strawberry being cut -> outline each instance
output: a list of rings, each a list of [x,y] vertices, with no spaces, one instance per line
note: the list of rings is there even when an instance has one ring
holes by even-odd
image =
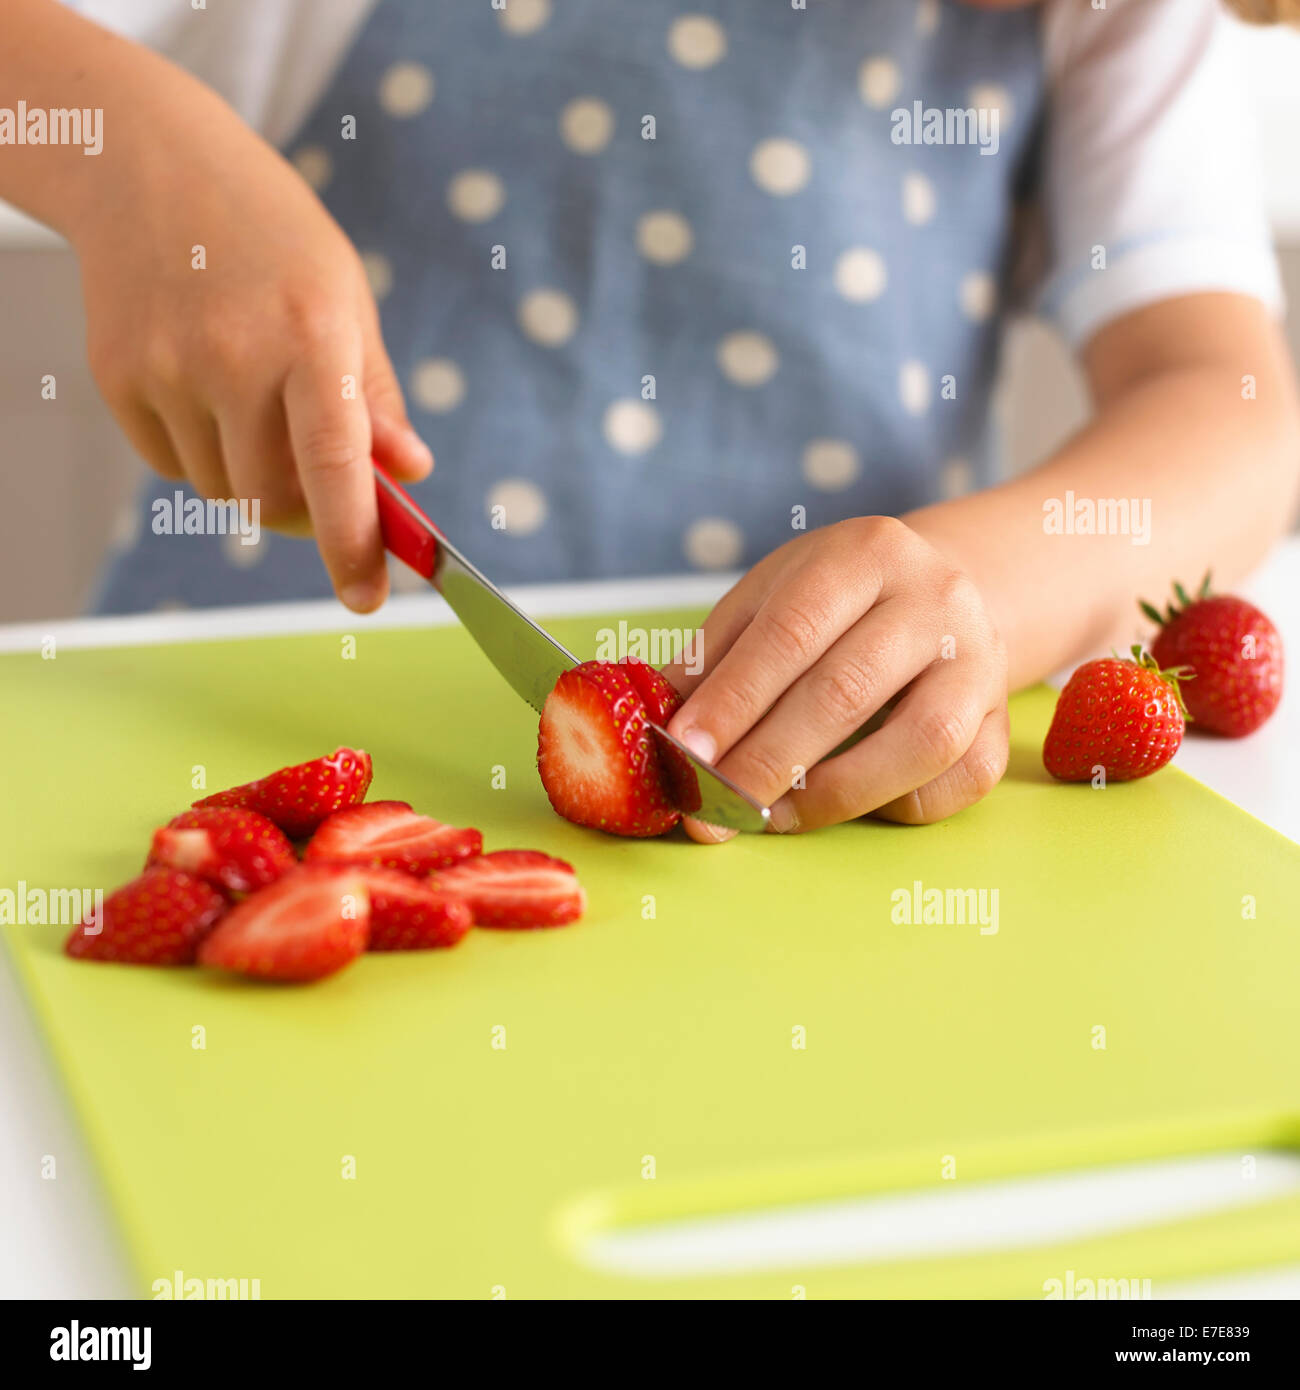
[[[585,906],[585,895],[570,864],[539,851],[510,849],[490,852],[432,875],[434,888],[467,901],[477,926],[527,928],[559,926],[577,920]]]
[[[398,870],[368,868],[359,871],[366,884],[370,902],[370,951],[406,951],[451,946],[460,941],[474,924],[473,912],[467,901],[436,889],[430,881]]]
[[[364,873],[330,866],[316,867],[301,866],[237,904],[201,944],[197,961],[202,965],[262,978],[289,981],[316,980],[339,970],[365,951],[369,937],[370,902]]]
[[[685,701],[673,685],[655,668],[634,658],[627,657],[618,663],[626,673],[641,697],[651,721],[663,729]],[[689,759],[667,741],[654,737],[654,743],[672,803],[678,810],[688,814],[701,806],[701,799],[698,781]]]
[[[1230,737],[1241,737],[1253,732],[1271,716],[1281,700],[1283,681],[1283,654],[1281,636],[1269,618],[1253,605],[1237,597],[1212,595],[1207,573],[1194,600],[1177,582],[1174,586],[1175,598],[1163,615],[1152,604],[1140,602],[1141,610],[1161,628],[1152,644],[1152,653],[1161,666],[1183,666],[1195,673],[1196,679],[1183,694],[1194,727]]]
[[[195,808],[235,806],[253,810],[268,818],[293,839],[310,835],[326,817],[343,808],[361,804],[373,778],[371,756],[362,750],[340,747],[329,756],[281,769],[256,781],[213,794],[194,803]]]
[[[649,723],[646,706],[637,685],[623,665],[604,662],[586,662],[563,673],[544,705],[539,727],[538,766],[543,785],[555,811],[569,821],[626,836],[646,837],[665,833],[680,820]]]
[[[202,879],[170,867],[152,867],[105,899],[99,923],[87,918],[71,932],[64,946],[67,955],[83,959],[152,965],[179,965],[193,962],[198,945],[230,906],[222,893]]]
[[[1050,775],[1069,782],[1092,781],[1097,767],[1103,768],[1106,780],[1116,782],[1143,778],[1167,764],[1181,745],[1186,717],[1178,684],[1183,670],[1162,670],[1153,658],[1134,645],[1133,660],[1107,658],[1086,662],[1073,673],[1060,695],[1043,748],[1043,762]]]
[[[424,874],[482,853],[482,835],[477,829],[454,827],[415,812],[408,803],[397,801],[376,801],[334,813],[319,828],[305,849],[306,861],[323,861],[399,869],[412,874]]]
[[[182,813],[154,834],[148,862],[186,871],[234,893],[248,893],[265,886],[296,865],[296,857],[287,836],[271,821],[256,812],[232,806],[207,806]]]

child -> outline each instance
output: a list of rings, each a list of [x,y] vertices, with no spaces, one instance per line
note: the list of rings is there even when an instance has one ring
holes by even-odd
[[[372,455],[409,483],[428,513],[499,582],[750,567],[703,626],[704,672],[669,671],[689,696],[671,729],[773,808],[777,829],[809,829],[869,813],[913,823],[947,816],[988,792],[1007,765],[1006,694],[1130,629],[1134,597],[1211,566],[1224,581],[1250,567],[1286,527],[1297,499],[1298,407],[1276,317],[1281,299],[1247,136],[1212,0],[937,4],[890,0],[761,7],[744,0],[608,4],[608,0],[274,1],[168,13],[168,41],[254,109],[297,125],[282,160],[208,88],[147,50],[103,31],[55,0],[8,0],[2,84],[32,107],[102,109],[102,153],[33,145],[0,148],[0,193],[65,233],[83,265],[91,365],[117,420],[171,494],[182,477],[206,497],[259,499],[262,520],[292,533],[311,525],[333,589],[354,610],[374,609],[388,590],[369,465]],[[1018,272],[1078,350],[1096,408],[1090,423],[1031,474],[999,483],[988,420],[1000,318]],[[156,537],[147,525],[104,589],[103,609],[309,596],[323,588],[305,547],[270,536],[253,559],[217,537]],[[833,758],[844,738],[901,694],[880,730]],[[141,0],[103,1],[99,13],[124,21]]]

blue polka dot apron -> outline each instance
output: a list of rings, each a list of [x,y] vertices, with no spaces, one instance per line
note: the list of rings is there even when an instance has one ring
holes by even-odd
[[[1033,9],[997,13],[909,0],[810,0],[806,8],[741,0],[641,0],[633,7],[592,0],[380,1],[311,117],[286,150],[362,253],[413,421],[439,461],[416,499],[488,574],[505,583],[747,567],[798,533],[851,515],[897,513],[992,480],[989,405],[1015,201],[1032,175],[1043,92],[1039,21]],[[327,596],[331,589],[313,544],[264,532],[257,547],[233,537],[155,535],[149,523],[153,498],[173,495],[175,483],[148,486],[95,605],[102,612]]]

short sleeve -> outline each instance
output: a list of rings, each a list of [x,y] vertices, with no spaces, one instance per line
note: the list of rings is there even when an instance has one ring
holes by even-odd
[[[1041,192],[1046,246],[1046,274],[1038,300],[1038,310],[1057,322],[1072,345],[1081,345],[1109,319],[1158,300],[1195,292],[1228,291],[1255,297],[1279,314],[1285,302],[1264,207],[1255,132],[1219,0],[1113,0],[1098,10],[1084,0],[1048,0],[1043,22],[1048,94]]]

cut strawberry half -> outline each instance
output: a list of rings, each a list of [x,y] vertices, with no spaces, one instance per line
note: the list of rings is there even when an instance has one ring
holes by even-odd
[[[622,835],[642,837],[663,834],[680,820],[650,729],[645,704],[627,669],[613,663],[587,662],[563,673],[545,702],[539,727],[538,766],[543,785],[554,809],[567,820]]]
[[[366,949],[369,933],[370,905],[365,877],[361,873],[330,867],[300,867],[237,904],[202,942],[197,956],[200,964],[250,976],[287,981],[306,981],[321,978],[341,969]]]
[[[326,817],[343,808],[361,804],[372,780],[371,756],[363,750],[341,747],[328,756],[278,770],[259,780],[213,794],[194,803],[194,807],[244,807],[267,817],[290,837],[299,838],[311,834]]]
[[[585,908],[585,894],[571,865],[537,850],[496,850],[432,875],[433,886],[439,891],[455,895],[469,903],[476,925],[487,927],[537,928],[563,925],[577,919]]]
[[[378,801],[337,812],[322,824],[305,849],[305,860],[391,868],[421,875],[482,853],[482,834],[476,829],[447,825],[413,811],[408,803],[397,801]]]
[[[223,894],[202,879],[170,867],[153,867],[106,898],[98,920],[88,917],[72,931],[65,943],[65,952],[74,958],[148,965],[176,965],[192,963],[199,943],[230,906]]]
[[[233,806],[207,806],[182,813],[154,834],[148,862],[185,871],[234,893],[248,893],[271,883],[297,864],[293,848],[285,834],[270,820],[256,812]]]
[[[359,871],[366,884],[370,900],[370,951],[399,951],[438,948],[454,945],[466,935],[474,921],[472,909],[467,901],[436,889],[431,882],[398,870],[368,868]]]

